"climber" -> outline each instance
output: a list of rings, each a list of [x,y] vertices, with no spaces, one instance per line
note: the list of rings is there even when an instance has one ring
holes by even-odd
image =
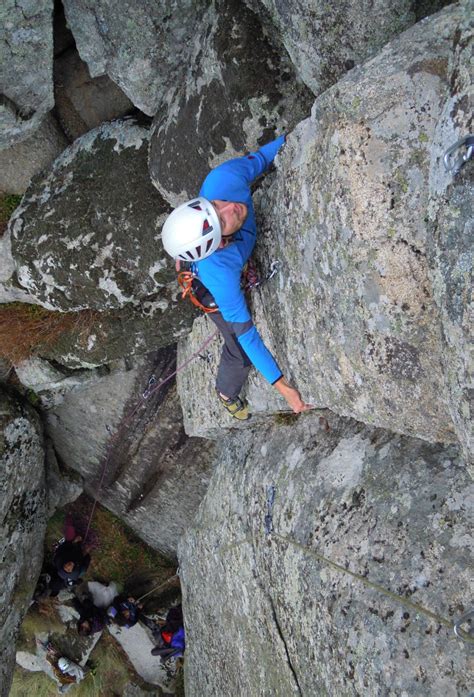
[[[89,566],[91,559],[86,549],[83,549],[81,536],[77,534],[69,516],[67,516],[65,524],[65,539],[60,543],[55,552],[53,559],[53,563],[54,571],[50,583],[51,596],[56,596],[62,588],[69,587],[81,583],[83,575]]]
[[[217,376],[216,386],[218,397],[223,405],[232,416],[240,420],[250,419],[247,401],[238,397],[252,365],[280,392],[294,412],[298,413],[313,408],[302,400],[299,392],[287,382],[271,353],[264,344],[253,323],[240,285],[242,271],[255,245],[257,230],[250,188],[252,181],[267,170],[286,139],[281,136],[254,153],[224,162],[208,174],[197,197],[175,209],[163,225],[162,240],[164,248],[175,260],[178,272],[183,262],[190,264],[194,275],[193,286],[203,306],[218,308],[209,315],[225,339]]]

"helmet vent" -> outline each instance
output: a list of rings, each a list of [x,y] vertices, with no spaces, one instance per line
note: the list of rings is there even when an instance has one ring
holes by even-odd
[[[203,223],[202,233],[205,234],[212,232],[212,227],[206,218]]]
[[[202,209],[200,205],[200,201],[198,200],[196,200],[191,202],[187,205],[192,208],[199,211],[202,211]]]
[[[207,255],[207,253],[210,249],[213,243],[213,241],[211,238],[207,243],[205,252]]]
[[[201,247],[200,245],[196,247],[195,250],[197,257],[195,258],[199,258],[201,255]]]

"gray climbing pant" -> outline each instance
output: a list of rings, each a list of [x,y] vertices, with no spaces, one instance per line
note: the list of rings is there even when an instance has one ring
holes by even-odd
[[[217,375],[216,384],[217,391],[231,399],[237,398],[247,378],[252,364],[247,355],[239,343],[237,337],[219,311],[208,314],[216,326],[224,339],[224,343]],[[200,302],[206,307],[216,307],[215,301],[209,290],[197,279],[193,280],[193,289]]]
[[[252,364],[247,355],[240,345],[236,336],[232,331],[220,312],[209,313],[209,316],[219,330],[224,340],[224,344],[219,365],[216,382],[216,390],[231,399],[234,399],[238,397],[247,378]]]

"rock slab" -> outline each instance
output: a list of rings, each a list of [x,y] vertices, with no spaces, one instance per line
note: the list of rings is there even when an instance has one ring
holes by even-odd
[[[135,362],[128,362],[94,383],[66,394],[62,402],[46,413],[46,428],[60,462],[80,473],[84,480],[85,489],[123,519],[146,543],[170,557],[175,558],[178,540],[193,518],[207,488],[214,449],[213,442],[186,436],[183,427],[181,409],[175,385],[171,382],[153,394],[141,408],[136,409],[152,375],[158,381],[171,373],[176,365],[174,349],[163,349]],[[107,456],[105,477],[102,490],[97,489]]]
[[[87,64],[92,78],[107,74],[117,84],[134,104],[147,115],[153,116],[161,105],[165,93],[181,79],[189,58],[194,39],[201,26],[207,4],[200,0],[167,0],[158,3],[153,0],[137,0],[125,6],[120,0],[65,0],[63,4],[68,25],[73,33],[80,56]]]
[[[208,21],[201,24],[192,45],[192,54],[182,79],[167,94],[162,107],[155,117],[150,148],[150,170],[153,181],[166,200],[174,206],[196,195],[205,177],[211,169],[224,161],[257,149],[261,145],[280,134],[291,129],[308,114],[313,100],[313,95],[299,79],[282,44],[273,45],[264,31],[258,17],[239,0],[213,0],[207,13]]]
[[[43,436],[42,427],[38,416],[30,406],[3,392],[0,395],[0,564],[0,651],[2,660],[0,666],[0,694],[4,697],[9,693],[15,659],[15,643],[22,620],[28,608],[40,571],[43,558],[43,542],[47,517],[45,482]]]
[[[439,309],[435,300],[428,254],[431,234],[424,215],[429,202],[430,147],[449,89],[449,63],[462,14],[455,4],[414,26],[388,45],[375,58],[350,73],[316,100],[311,116],[292,133],[277,160],[278,172],[259,199],[261,239],[260,257],[265,270],[271,260],[278,259],[282,266],[275,283],[266,285],[255,299],[255,321],[258,328],[267,325],[282,371],[296,381],[306,400],[369,424],[375,424],[434,442],[455,440],[443,365],[444,350]]]
[[[53,0],[3,0],[0,10],[0,149],[6,148],[32,134],[39,126],[44,117],[54,107],[53,82],[53,39],[52,22]]]
[[[426,3],[415,0],[377,0],[367,3],[356,3],[346,0],[333,3],[316,0],[246,0],[247,4],[254,8],[271,32],[277,35],[283,42],[300,76],[317,96],[331,86],[349,70],[381,51],[383,46],[420,19],[441,9],[447,2],[440,1]]]
[[[455,638],[451,624],[470,608],[470,513],[474,492],[457,446],[439,446],[372,428],[344,419],[334,419],[330,433],[320,433],[318,419],[309,413],[295,420],[232,435],[221,443],[209,489],[194,523],[180,543],[179,552],[187,642],[185,679],[187,695],[287,697],[291,695],[391,695],[446,694],[466,697],[470,694],[469,645]],[[425,614],[425,608],[443,621]],[[396,594],[388,596],[380,588]]]

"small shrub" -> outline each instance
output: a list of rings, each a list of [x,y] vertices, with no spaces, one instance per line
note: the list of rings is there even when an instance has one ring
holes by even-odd
[[[6,304],[0,306],[0,356],[15,364],[35,355],[54,345],[57,340],[66,333],[78,332],[79,336],[89,333],[97,318],[100,313],[92,310],[85,310],[78,312],[67,312],[50,311],[40,306],[14,302]]]

